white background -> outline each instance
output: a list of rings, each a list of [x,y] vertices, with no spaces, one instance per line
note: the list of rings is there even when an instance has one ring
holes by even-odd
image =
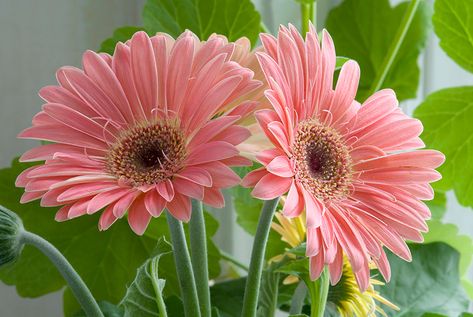
[[[32,116],[40,110],[41,101],[36,92],[43,86],[55,83],[54,73],[57,68],[64,65],[80,66],[82,52],[87,49],[97,50],[102,40],[110,36],[115,28],[125,25],[140,25],[140,13],[145,0],[0,0],[0,167],[8,166],[12,158],[36,144],[31,141],[17,141],[16,134],[30,125]],[[464,71],[449,59],[438,46],[438,40],[431,34],[426,52],[419,61],[424,69],[418,100],[411,101],[402,106],[409,112],[430,92],[446,87],[468,85],[473,85],[473,75]],[[25,299],[18,297],[14,288],[0,284],[0,317],[33,317],[44,316],[51,317],[62,316],[61,294],[57,293],[48,295],[39,299]],[[218,215],[222,222],[220,231],[217,235],[217,242],[229,252],[246,262],[250,255],[251,238],[235,225],[234,214],[220,211]],[[280,23],[297,22],[299,18],[299,7],[290,0],[254,0],[255,4],[262,14],[266,24],[273,32]],[[463,233],[473,235],[473,211],[458,205],[452,195],[449,195],[449,210],[446,219],[457,224]],[[329,8],[340,1],[319,0],[318,21],[321,26]]]

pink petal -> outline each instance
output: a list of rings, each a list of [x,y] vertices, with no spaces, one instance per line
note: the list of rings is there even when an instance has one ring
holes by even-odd
[[[223,195],[220,190],[211,188],[205,188],[204,193],[204,198],[203,202],[206,204],[219,209],[224,207],[225,205],[225,200]]]
[[[166,205],[166,200],[159,194],[158,194],[157,190],[151,190],[144,194],[144,203],[146,208],[150,214],[154,217],[156,217],[160,216]]]
[[[187,165],[196,165],[220,160],[232,157],[238,155],[238,150],[232,145],[226,142],[220,141],[213,141],[199,146],[195,148],[189,156],[187,160]]]
[[[172,201],[175,195],[175,192],[172,183],[169,179],[166,179],[166,180],[159,183],[156,186],[158,193],[168,202]]]
[[[254,187],[264,176],[269,175],[268,171],[263,167],[252,171],[245,176],[242,181],[241,185],[248,188],[250,187]]]
[[[133,202],[129,208],[128,215],[128,222],[131,228],[136,234],[142,236],[145,231],[148,225],[151,218],[151,214],[148,211],[144,202],[144,195],[142,195]]]
[[[295,182],[293,182],[289,190],[286,200],[284,204],[283,211],[284,215],[288,217],[296,217],[300,215],[303,210],[305,205],[303,195],[299,192],[298,187]]]
[[[189,180],[181,178],[176,178],[173,180],[173,184],[175,191],[186,196],[202,201],[204,197],[204,188],[203,186]]]
[[[287,156],[279,156],[275,158],[265,167],[271,173],[281,177],[290,177],[294,176],[292,165]]]
[[[201,166],[192,166],[184,168],[180,173],[176,174],[176,177],[185,179],[200,185],[207,187],[211,187],[212,185],[212,177],[210,173],[205,169],[200,167]]]
[[[266,200],[275,199],[273,198],[279,197],[284,194],[288,191],[293,182],[293,178],[283,178],[269,173],[261,178],[259,182],[256,185],[252,192],[253,196],[259,199]]]
[[[113,211],[113,205],[110,205],[104,210],[100,217],[99,222],[99,230],[103,231],[108,229],[118,218],[114,216]]]
[[[180,194],[176,194],[173,200],[167,204],[167,208],[172,215],[173,216],[177,219],[186,222],[190,221],[192,208],[191,205],[190,198],[186,196]]]

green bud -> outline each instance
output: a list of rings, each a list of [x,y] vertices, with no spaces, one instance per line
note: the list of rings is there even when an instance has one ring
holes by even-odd
[[[23,224],[21,219],[15,213],[0,205],[0,267],[13,262],[18,258],[23,248],[24,244],[21,240],[21,235],[24,230]]]

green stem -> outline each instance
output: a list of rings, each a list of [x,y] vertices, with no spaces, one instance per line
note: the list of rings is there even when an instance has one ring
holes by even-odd
[[[188,250],[183,227],[182,222],[176,219],[168,212],[167,212],[166,216],[170,232],[172,245],[173,245],[173,253],[181,291],[185,314],[186,317],[201,317],[194,275]]]
[[[305,298],[307,294],[307,287],[303,281],[300,281],[294,292],[293,296],[291,300],[291,304],[290,311],[289,310],[290,315],[296,315],[301,314],[303,307]]]
[[[211,317],[211,311],[210,294],[209,285],[207,247],[207,241],[204,217],[202,206],[202,202],[192,199],[192,216],[189,224],[190,234],[190,239],[191,257],[198,297],[200,305],[201,315],[204,317]]]
[[[275,199],[267,201],[265,200],[261,213],[254,239],[249,270],[246,284],[241,317],[255,317],[257,308],[263,265],[267,241],[273,217],[279,201],[279,197]]]
[[[381,71],[377,73],[377,75],[371,86],[369,92],[369,96],[370,95],[379,90],[382,86],[391,67],[408,31],[416,12],[421,0],[412,0],[400,24],[393,42],[392,42],[390,47],[381,67]]]
[[[312,281],[307,281],[310,296],[311,300],[311,317],[323,317],[324,315],[327,299],[329,288],[329,277],[328,270],[329,269],[325,268],[318,280]]]
[[[304,38],[306,34],[309,30],[309,22],[312,20],[313,16],[313,5],[311,4],[302,3],[300,4],[301,10],[301,16],[302,30],[302,34]]]
[[[151,261],[151,270],[153,277],[151,280],[155,291],[156,297],[155,297],[158,308],[159,316],[162,317],[168,317],[166,307],[164,300],[162,296],[162,290],[161,290],[159,285],[158,284],[158,265],[157,261]]]
[[[222,250],[220,250],[220,254],[222,259],[227,261],[244,270],[248,272],[249,270],[248,266],[247,266],[238,260],[236,259],[231,255],[227,253]]]
[[[82,279],[65,257],[49,242],[36,234],[27,231],[21,232],[21,241],[25,244],[29,244],[35,247],[45,254],[56,267],[68,284],[77,300],[88,317],[102,317],[104,316],[99,307],[92,294]]]

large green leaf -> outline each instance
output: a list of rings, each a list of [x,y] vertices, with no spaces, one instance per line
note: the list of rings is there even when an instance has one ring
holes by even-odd
[[[115,47],[118,42],[125,42],[132,37],[133,34],[139,31],[141,31],[145,29],[141,27],[129,26],[124,26],[126,27],[122,27],[115,30],[111,38],[109,38],[102,42],[100,49],[101,52],[112,54],[114,53]]]
[[[441,181],[437,182],[434,186],[444,192],[450,189],[454,189],[459,202],[463,205],[468,206],[473,206],[473,170],[470,165],[473,160],[473,126],[470,119],[473,118],[473,87],[457,87],[445,89],[435,92],[427,97],[425,101],[415,110],[414,116],[422,121],[424,127],[424,131],[422,137],[428,147],[436,149],[444,153],[446,157],[446,162],[439,169],[443,177]]]
[[[436,0],[434,9],[433,22],[436,33],[440,39],[440,45],[447,54],[457,63],[468,71],[473,72],[473,1],[469,0]]]
[[[427,201],[425,202],[429,208],[432,214],[432,219],[438,219],[438,220],[442,219],[444,215],[446,212],[446,202],[447,204],[446,194],[441,192],[435,192],[435,195],[433,200]]]
[[[12,167],[0,170],[0,203],[15,212],[22,218],[25,228],[45,238],[61,251],[82,277],[91,290],[96,300],[104,300],[114,303],[118,303],[124,295],[127,286],[133,279],[135,270],[149,255],[156,243],[156,239],[149,237],[138,237],[130,229],[125,221],[119,221],[108,230],[104,232],[99,232],[97,227],[98,215],[81,217],[64,223],[58,223],[54,220],[55,208],[41,208],[37,202],[30,203],[23,205],[18,202],[24,190],[15,187],[14,182],[17,175],[29,164],[21,164],[14,161]],[[16,285],[17,292],[23,297],[37,297],[63,288],[66,284],[62,277],[45,256],[36,249],[30,246],[26,246],[19,260],[12,266],[0,270],[0,279],[8,285]],[[68,315],[78,311],[79,307],[74,301],[68,305]]]
[[[232,41],[244,36],[248,37],[252,43],[256,42],[258,36],[260,23],[260,16],[250,0],[148,0],[143,11],[143,22],[146,29],[149,33],[160,32],[165,32],[175,37],[182,33],[184,30],[189,29],[199,36],[203,40],[213,33],[217,33],[225,35]]]
[[[389,0],[345,0],[341,5],[335,8],[329,13],[326,24],[328,29],[334,40],[338,55],[346,56],[356,60],[360,65],[362,71],[359,91],[357,96],[359,101],[364,101],[368,96],[369,89],[378,73],[381,72],[381,67],[396,34],[398,28],[407,7],[407,3],[402,3],[394,8],[390,6]],[[417,64],[418,57],[425,44],[429,27],[429,11],[427,5],[421,3],[403,42],[382,87],[387,87],[395,90],[399,99],[403,100],[416,97],[419,79],[419,68]]]
[[[216,284],[210,288],[211,294],[211,300],[212,304],[218,309],[221,317],[236,317],[240,316],[243,303],[243,297],[245,289],[246,281],[246,277],[242,278],[231,280]]]
[[[429,228],[429,232],[424,235],[425,243],[438,242],[444,242],[457,250],[460,254],[459,265],[459,271],[463,287],[464,287],[471,299],[473,299],[473,285],[468,276],[468,272],[473,260],[473,242],[472,238],[466,235],[461,235],[458,230],[457,226],[453,224],[445,224],[438,220],[432,220],[428,222]]]
[[[147,260],[137,271],[136,277],[132,283],[128,288],[126,294],[121,303],[125,311],[125,317],[148,317],[159,316],[158,309],[158,301],[164,303],[163,295],[163,291],[166,281],[159,278],[158,269],[160,257],[173,251],[170,244],[163,239],[160,239],[157,244],[157,248],[155,252],[155,256]]]
[[[387,314],[392,317],[420,317],[426,312],[438,313],[450,316],[457,316],[468,309],[468,301],[460,284],[459,271],[459,253],[451,247],[443,243],[433,243],[422,245],[411,245],[413,261],[409,263],[392,254],[387,254],[392,268],[392,277],[389,283],[379,289],[381,294],[399,307],[401,311],[396,311],[386,308]]]

